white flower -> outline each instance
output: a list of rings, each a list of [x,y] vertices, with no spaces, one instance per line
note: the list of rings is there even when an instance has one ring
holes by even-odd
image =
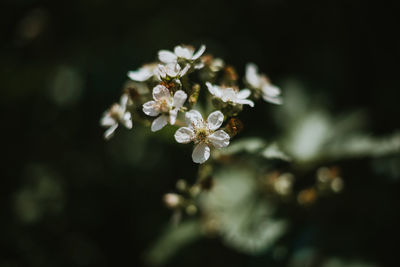
[[[253,88],[261,90],[263,99],[268,102],[276,104],[282,104],[282,101],[279,95],[281,94],[281,89],[276,86],[272,85],[268,78],[264,75],[258,73],[258,69],[256,65],[252,63],[248,63],[246,67],[246,74],[245,78],[248,84]]]
[[[157,78],[161,81],[167,79],[179,79],[186,74],[190,67],[189,63],[182,69],[180,65],[177,63],[170,63],[166,65],[163,65],[159,64],[157,69],[156,70],[156,74]]]
[[[206,81],[206,86],[207,86],[210,93],[216,97],[221,99],[224,102],[230,102],[240,104],[246,104],[251,106],[252,107],[254,106],[254,102],[246,98],[250,96],[251,92],[249,91],[251,90],[245,89],[238,91],[237,91],[232,88],[222,88],[216,85],[212,85],[211,83],[207,82]]]
[[[216,148],[222,148],[228,146],[230,137],[224,130],[217,130],[222,124],[225,116],[219,111],[212,112],[205,121],[200,113],[194,109],[186,113],[186,123],[189,127],[182,127],[177,130],[175,134],[175,138],[178,143],[188,143],[193,141],[196,145],[192,154],[192,158],[195,163],[203,163],[210,157],[210,145]]]
[[[134,81],[141,82],[142,82],[146,81],[154,76],[157,68],[157,64],[156,63],[152,63],[150,64],[146,64],[142,66],[142,67],[135,71],[129,71],[127,74],[128,77]]]
[[[126,128],[131,129],[132,125],[131,113],[128,111],[126,111],[126,108],[129,98],[127,94],[123,94],[120,100],[120,104],[115,103],[111,108],[106,111],[100,121],[101,126],[105,127],[109,127],[104,134],[104,138],[108,140],[112,137],[119,124],[120,123],[126,127]]]
[[[190,46],[177,46],[174,48],[174,52],[166,50],[162,50],[158,52],[158,56],[160,61],[166,64],[172,63],[176,63],[181,60],[191,63],[191,64],[195,62],[204,52],[206,48],[203,44],[195,54],[195,52],[194,48]],[[199,62],[193,65],[195,69],[199,69],[203,67],[205,65],[201,62]]]
[[[164,85],[158,85],[153,88],[153,100],[147,102],[143,104],[143,111],[146,115],[156,117],[154,116],[158,116],[153,122],[150,129],[154,132],[159,130],[163,128],[167,123],[174,125],[176,121],[177,114],[179,110],[183,105],[187,98],[187,94],[182,90],[178,90],[172,98],[170,91]]]

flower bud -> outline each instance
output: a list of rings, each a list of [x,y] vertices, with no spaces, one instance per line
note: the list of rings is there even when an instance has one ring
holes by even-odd
[[[228,122],[224,130],[229,134],[231,138],[233,137],[242,131],[243,127],[243,124],[239,119],[235,118],[231,118]]]
[[[192,88],[192,92],[189,97],[189,101],[190,105],[194,105],[197,101],[199,96],[200,89],[200,85],[198,84],[194,84]]]
[[[181,179],[177,181],[176,186],[177,190],[178,190],[182,192],[188,191],[187,190],[187,182],[185,180]]]
[[[195,215],[197,212],[197,207],[195,205],[191,204],[190,206],[189,204],[186,208],[186,213],[189,215]]]
[[[294,176],[292,174],[288,173],[283,173],[285,174],[280,175],[273,184],[275,192],[279,194],[279,195],[286,196],[290,194],[291,194],[294,180]]]
[[[338,193],[342,191],[344,186],[344,182],[343,181],[340,177],[335,177],[337,178],[334,178],[330,185],[331,186],[331,190],[336,193]]]
[[[297,200],[300,205],[306,205],[304,206],[310,205],[314,203],[317,197],[317,193],[315,189],[313,188],[308,188],[310,189],[305,189],[301,191],[298,195]]]
[[[238,80],[238,76],[235,69],[231,66],[226,66],[224,70],[224,84],[229,85],[233,85]]]
[[[163,199],[166,206],[171,209],[174,209],[178,207],[182,204],[182,197],[180,195],[172,193],[167,193],[169,194],[165,194]]]

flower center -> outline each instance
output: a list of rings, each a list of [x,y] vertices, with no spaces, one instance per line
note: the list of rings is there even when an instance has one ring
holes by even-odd
[[[195,131],[195,141],[196,143],[205,142],[207,141],[207,138],[210,133],[208,129],[205,127],[200,127],[202,128],[197,128]]]
[[[159,105],[159,109],[162,113],[166,113],[170,111],[170,106],[167,100],[166,99],[162,99],[161,101],[160,99]]]

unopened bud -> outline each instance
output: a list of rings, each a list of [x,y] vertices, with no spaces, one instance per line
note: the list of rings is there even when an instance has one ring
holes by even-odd
[[[193,105],[197,102],[199,96],[200,86],[199,84],[194,84],[192,88],[192,92],[189,97],[189,102],[192,106]]]
[[[224,70],[224,78],[228,84],[230,84],[238,80],[238,76],[235,69],[231,66],[226,66]]]
[[[172,193],[167,193],[169,194],[165,194],[163,199],[166,206],[171,209],[174,209],[180,206],[182,202],[182,197],[180,195]]]
[[[189,190],[190,195],[194,197],[198,195],[201,191],[201,190],[200,186],[197,185],[193,185]]]
[[[197,207],[195,205],[191,204],[190,206],[189,204],[186,208],[186,213],[189,215],[195,215],[197,212]]]
[[[317,170],[317,178],[318,182],[323,183],[327,183],[329,180],[331,176],[331,174],[329,168],[325,167],[322,167]]]
[[[333,192],[338,193],[342,191],[344,186],[344,182],[343,181],[340,177],[336,177],[336,179],[335,177],[331,183],[331,188]]]
[[[228,122],[224,130],[229,134],[231,138],[233,137],[242,131],[243,127],[243,124],[239,119],[235,118],[231,118]]]
[[[182,192],[186,191],[187,189],[187,182],[185,180],[181,179],[177,181],[176,186],[177,190],[181,191]]]
[[[292,188],[294,180],[294,176],[292,174],[288,173],[284,173],[278,177],[273,185],[274,186],[274,190],[279,194],[284,196],[288,195],[292,192]]]
[[[317,197],[316,191],[314,188],[310,188],[308,189],[302,190],[298,195],[297,199],[299,204],[302,205],[309,205],[314,203]]]

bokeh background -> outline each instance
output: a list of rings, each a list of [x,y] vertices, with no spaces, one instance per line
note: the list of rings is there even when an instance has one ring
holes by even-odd
[[[118,132],[113,140],[104,142],[99,120],[103,111],[119,98],[127,72],[155,59],[158,49],[171,49],[177,44],[207,45],[207,50],[236,67],[242,76],[246,62],[255,62],[285,93],[284,82],[290,80],[301,84],[311,101],[315,95],[325,98],[324,107],[332,114],[345,115],[347,111],[361,110],[367,118],[367,133],[373,136],[387,136],[399,129],[400,99],[398,74],[399,50],[399,10],[394,1],[290,1],[286,0],[222,1],[209,0],[185,1],[136,0],[120,1],[91,0],[76,1],[4,0],[0,5],[0,60],[2,143],[0,214],[0,266],[147,266],[146,254],[168,224],[171,214],[162,203],[162,195],[174,189],[176,180],[182,177],[193,183],[197,167],[190,159],[190,149],[175,145],[172,139],[151,134],[148,129]],[[400,188],[398,162],[392,157],[373,162],[366,157],[342,164],[343,172],[347,174],[346,191],[309,209],[293,211],[295,230],[284,240],[291,253],[302,247],[318,247],[320,255],[335,255],[351,261],[356,258],[380,266],[398,266]],[[218,238],[203,238],[182,248],[167,262],[165,266],[290,266],[290,255],[282,261],[276,261],[271,251],[251,256],[228,247]],[[247,126],[242,135],[277,136],[271,114],[279,107],[259,104],[252,113],[243,113]],[[384,171],[389,161],[392,172]],[[303,266],[319,266],[318,262]],[[378,165],[382,171],[372,171]]]

